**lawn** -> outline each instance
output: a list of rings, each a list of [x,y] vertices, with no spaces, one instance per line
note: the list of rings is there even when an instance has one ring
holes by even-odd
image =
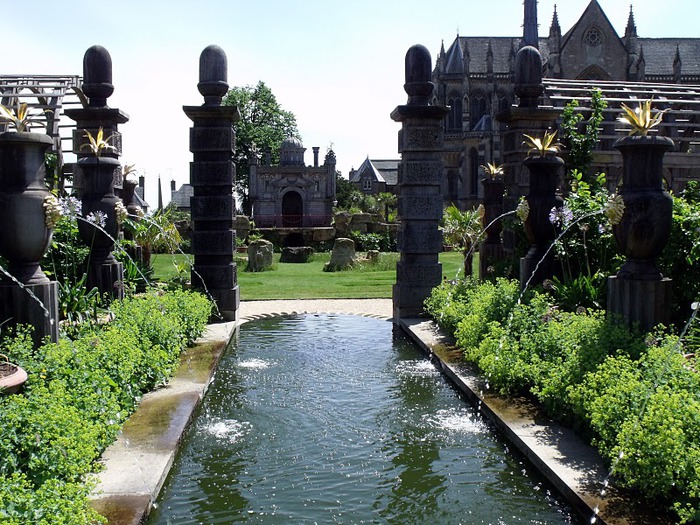
[[[265,272],[253,273],[245,271],[246,257],[237,257],[238,269],[238,282],[242,300],[331,298],[390,298],[396,274],[395,266],[399,254],[382,254],[379,263],[372,265],[365,264],[353,270],[338,272],[323,272],[323,266],[330,258],[330,253],[316,253],[311,262],[305,264],[279,263],[280,254],[275,254],[273,269]],[[177,275],[176,264],[187,264],[192,256],[159,254],[152,257],[155,278],[166,281]],[[456,277],[462,265],[462,255],[457,252],[446,252],[439,255],[443,268],[443,276],[449,279]],[[474,260],[474,269],[478,272],[478,255]]]

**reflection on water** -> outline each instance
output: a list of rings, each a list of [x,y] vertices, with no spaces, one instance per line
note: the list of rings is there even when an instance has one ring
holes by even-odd
[[[337,523],[354,524],[572,524],[568,511],[555,501],[537,479],[529,477],[522,463],[509,455],[490,429],[410,342],[392,337],[392,323],[362,317],[310,315],[262,320],[242,325],[236,344],[222,359],[219,370],[150,520],[150,524],[315,524]]]

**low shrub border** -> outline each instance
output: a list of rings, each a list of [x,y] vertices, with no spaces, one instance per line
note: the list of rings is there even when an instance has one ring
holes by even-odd
[[[533,395],[553,418],[570,424],[595,445],[608,464],[618,483],[638,491],[642,497],[657,505],[668,505],[678,514],[681,523],[698,523],[700,519],[700,379],[696,358],[687,357],[677,336],[661,331],[651,334],[636,333],[608,318],[603,311],[580,309],[577,313],[559,311],[549,295],[533,292],[519,300],[518,282],[498,280],[494,283],[468,280],[455,283],[442,283],[426,302],[426,309],[440,326],[454,336],[466,359],[478,365],[492,388],[507,394]]]
[[[75,339],[62,338],[57,344],[47,344],[34,351],[28,331],[21,331],[3,342],[3,352],[28,371],[29,379],[22,394],[0,397],[0,522],[9,525],[79,525],[104,523],[104,519],[90,508],[88,497],[91,487],[85,484],[86,474],[99,469],[99,455],[116,437],[122,423],[134,409],[141,395],[167,381],[176,367],[181,350],[203,332],[211,311],[211,303],[202,295],[183,290],[130,297],[111,306],[113,321],[103,326],[92,326]]]

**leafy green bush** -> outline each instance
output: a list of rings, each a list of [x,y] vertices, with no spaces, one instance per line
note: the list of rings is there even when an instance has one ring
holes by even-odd
[[[211,310],[210,302],[199,294],[180,291],[170,293],[139,296],[114,303],[112,309],[113,320],[105,326],[92,325],[75,340],[65,338],[34,350],[29,331],[19,330],[14,337],[3,342],[3,352],[28,371],[29,379],[22,395],[0,396],[0,411],[3,423],[0,427],[0,522],[5,523],[96,523],[87,503],[88,489],[83,485],[84,475],[97,468],[96,461],[105,447],[114,440],[122,423],[143,393],[168,379],[176,366],[181,349],[203,332]],[[61,500],[70,496],[70,502]]]
[[[645,497],[672,506],[683,523],[698,523],[700,504],[700,375],[697,371],[697,360],[683,354],[683,348],[678,338],[661,332],[644,336],[607,317],[603,311],[581,309],[578,313],[561,311],[548,294],[532,293],[516,303],[518,283],[506,281],[478,283],[469,280],[437,286],[425,307],[441,326],[453,333],[467,360],[477,364],[488,380],[490,387],[504,393],[533,395],[552,417],[568,422],[589,438],[608,462],[619,483],[636,489]]]

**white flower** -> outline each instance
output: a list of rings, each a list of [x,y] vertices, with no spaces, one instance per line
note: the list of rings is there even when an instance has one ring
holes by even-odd
[[[603,213],[608,219],[611,225],[616,225],[620,223],[624,215],[625,206],[623,198],[620,194],[610,196],[605,206]]]
[[[88,214],[85,218],[87,221],[100,227],[100,228],[104,228],[106,225],[107,216],[104,212],[100,211],[95,211],[97,212],[92,212]]]
[[[516,209],[516,214],[522,222],[525,222],[529,216],[530,208],[529,204],[525,198],[521,198],[521,199]]]
[[[61,198],[59,202],[61,206],[63,215],[73,218],[82,215],[82,202],[75,197],[69,196],[70,197]]]
[[[118,200],[115,205],[115,214],[117,223],[120,225],[126,220],[128,216],[128,212],[122,201]]]
[[[55,227],[63,215],[62,208],[57,198],[53,195],[49,195],[43,199],[43,205],[45,217],[45,223],[47,228],[51,229]]]

